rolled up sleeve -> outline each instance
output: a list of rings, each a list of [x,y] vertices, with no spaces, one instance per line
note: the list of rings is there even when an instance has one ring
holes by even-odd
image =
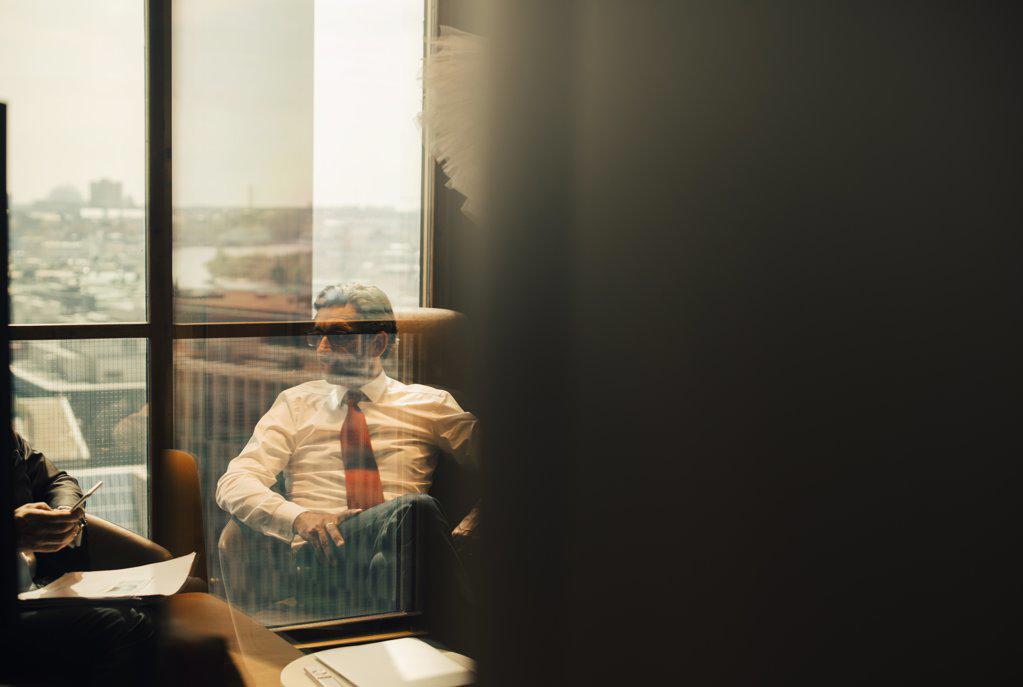
[[[271,408],[258,422],[250,439],[239,455],[230,462],[225,473],[218,481],[215,500],[219,506],[247,526],[266,535],[288,542],[293,541],[293,521],[307,509],[286,499],[270,489],[279,473],[287,466],[293,453],[295,423],[285,395],[280,394]]]
[[[480,466],[478,421],[474,415],[463,410],[449,392],[444,393],[437,411],[438,416],[435,425],[435,441],[441,450],[452,455],[457,462],[464,467],[477,472]]]

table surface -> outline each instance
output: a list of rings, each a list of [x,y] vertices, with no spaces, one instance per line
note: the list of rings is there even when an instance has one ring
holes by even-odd
[[[317,684],[303,671],[305,666],[316,662],[316,657],[314,652],[294,660],[283,669],[280,676],[282,687],[312,687]],[[440,649],[441,653],[464,666],[474,668],[474,661],[470,658],[452,651]]]

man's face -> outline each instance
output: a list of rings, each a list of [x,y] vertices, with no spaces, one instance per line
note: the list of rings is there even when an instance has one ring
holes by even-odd
[[[381,339],[386,343],[386,334],[352,334],[353,325],[358,323],[360,316],[354,305],[350,303],[342,307],[327,307],[320,309],[316,315],[314,333],[323,334],[316,347],[317,358],[327,382],[351,388],[357,388],[372,380],[379,373],[379,358],[383,351]]]

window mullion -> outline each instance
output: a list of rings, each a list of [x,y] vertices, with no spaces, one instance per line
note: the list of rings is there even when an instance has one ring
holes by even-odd
[[[148,0],[146,16],[146,83],[147,149],[147,316],[149,323],[150,470],[151,514],[172,505],[156,503],[161,492],[158,486],[162,479],[160,452],[173,447],[173,344],[172,333],[173,317],[171,107],[171,0]],[[151,525],[154,541],[164,541],[168,533],[160,531],[160,519],[154,519]]]

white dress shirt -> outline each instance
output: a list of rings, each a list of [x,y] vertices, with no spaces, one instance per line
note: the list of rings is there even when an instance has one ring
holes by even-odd
[[[349,409],[342,401],[347,389],[318,379],[283,391],[257,424],[250,440],[217,483],[216,498],[218,505],[251,528],[284,541],[294,541],[293,522],[299,515],[308,510],[338,513],[347,507],[345,477],[340,448],[340,429]],[[471,446],[476,417],[462,410],[450,393],[427,386],[404,384],[381,374],[360,389],[367,398],[358,404],[365,417],[386,500],[428,491],[439,452],[451,453],[459,463],[471,468],[477,468]],[[270,490],[281,470],[285,475],[287,498]]]

